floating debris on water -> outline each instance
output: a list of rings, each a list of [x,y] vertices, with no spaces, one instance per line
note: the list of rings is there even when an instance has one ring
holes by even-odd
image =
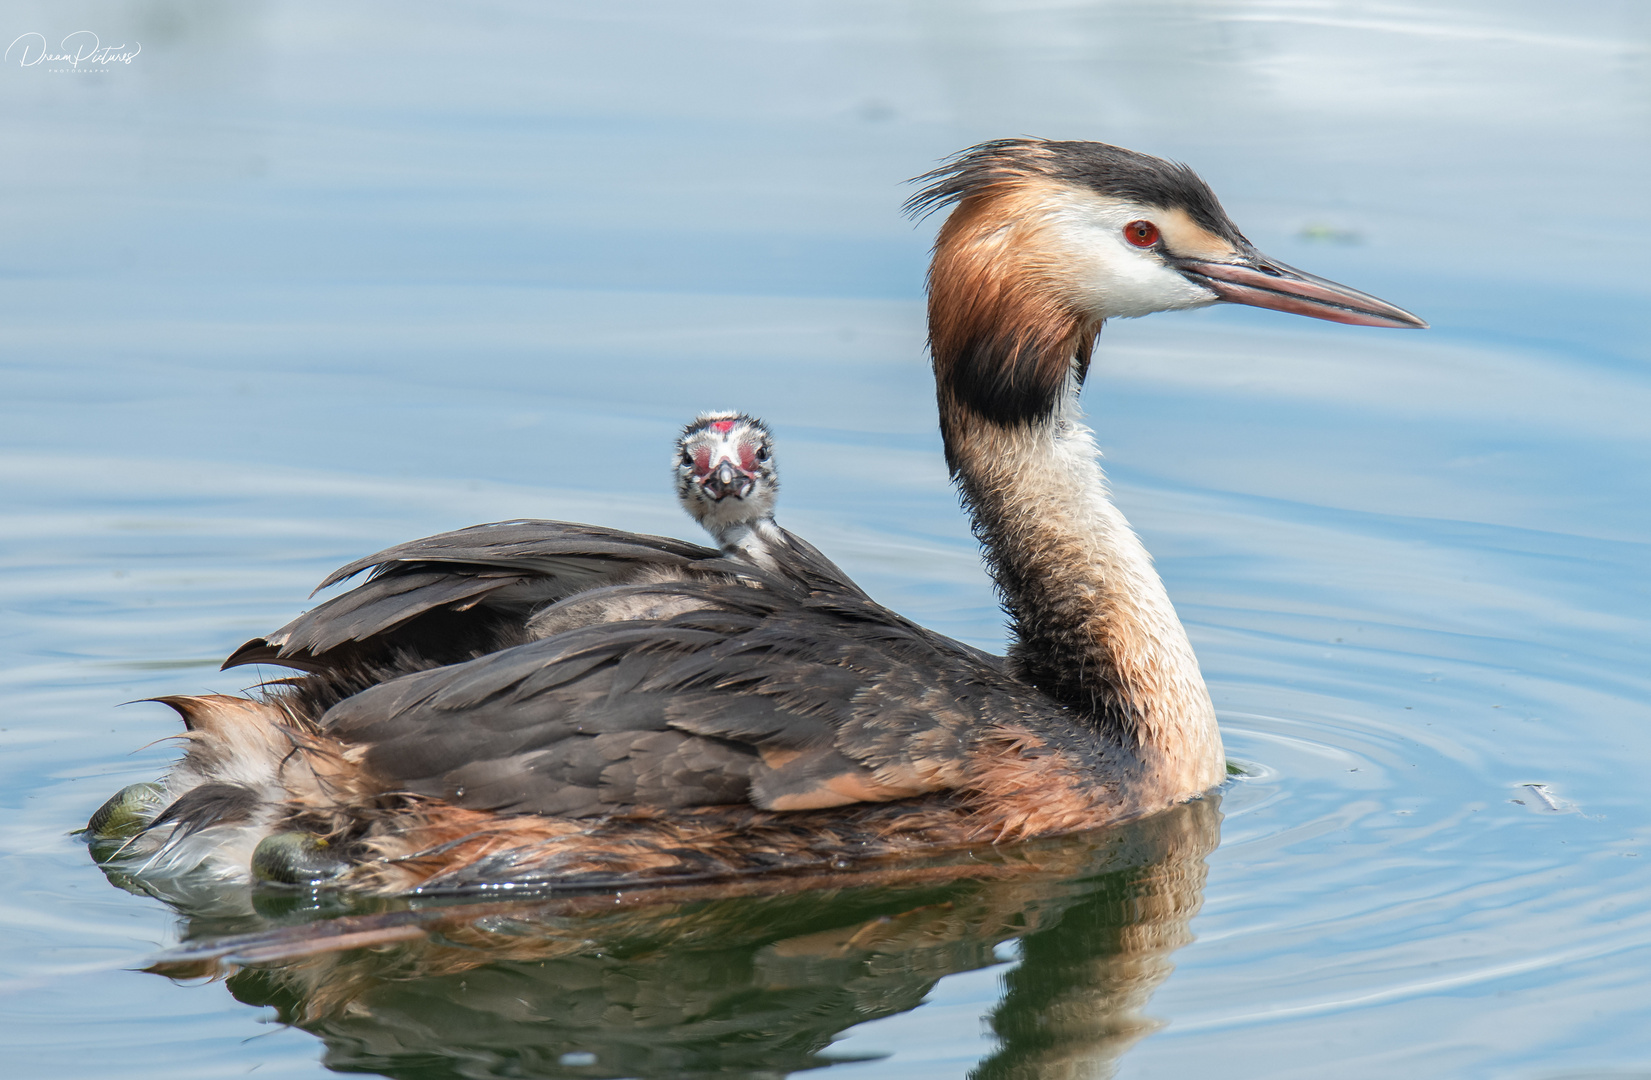
[[[1327,243],[1348,246],[1355,246],[1364,243],[1365,237],[1358,230],[1338,228],[1324,223],[1311,223],[1303,227],[1297,234],[1299,239],[1312,243]]]
[[[1533,799],[1517,799],[1509,800],[1530,807],[1538,812],[1559,813],[1575,811],[1576,807],[1572,803],[1558,798],[1546,783],[1529,782],[1518,786],[1523,790],[1529,791]]]

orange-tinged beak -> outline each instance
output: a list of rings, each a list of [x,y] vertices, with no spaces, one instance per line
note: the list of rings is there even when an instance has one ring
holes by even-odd
[[[1222,301],[1273,309],[1345,324],[1400,328],[1426,328],[1428,323],[1411,313],[1368,294],[1252,253],[1230,263],[1192,258],[1170,258],[1170,265],[1195,283],[1215,293]]]

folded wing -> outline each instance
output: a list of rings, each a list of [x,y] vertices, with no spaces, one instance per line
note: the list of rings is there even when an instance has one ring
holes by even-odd
[[[525,640],[527,619],[540,607],[593,588],[628,581],[650,571],[668,574],[722,558],[717,551],[678,540],[565,522],[520,520],[467,528],[398,545],[340,568],[320,584],[318,591],[371,569],[367,582],[306,612],[271,635],[246,642],[222,666],[269,663],[315,672],[386,661],[395,652],[418,658],[425,665],[455,662]]]
[[[436,797],[470,809],[590,817],[637,810],[749,802],[766,809],[791,810],[885,801],[955,788],[963,783],[972,736],[993,720],[1011,719],[1039,706],[996,659],[913,625],[849,589],[832,590],[803,573],[771,577],[752,571],[739,578],[606,587],[563,602],[637,604],[676,612],[658,619],[593,623],[455,665],[385,681],[333,706],[320,721],[326,733],[362,749],[362,769],[381,789]]]

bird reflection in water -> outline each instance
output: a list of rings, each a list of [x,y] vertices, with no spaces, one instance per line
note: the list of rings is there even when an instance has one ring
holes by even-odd
[[[1202,902],[1206,856],[1219,840],[1218,798],[1211,796],[1112,830],[811,879],[763,880],[507,901],[352,900],[354,912],[319,919],[315,900],[267,894],[257,899],[262,915],[191,914],[183,944],[156,960],[149,970],[175,977],[222,975],[239,1001],[276,1008],[282,1019],[321,1038],[328,1068],[401,1077],[551,1077],[774,1076],[857,1059],[829,1050],[854,1025],[915,1009],[943,976],[995,965],[1003,943],[1017,942],[1021,961],[1004,976],[1004,992],[988,1017],[1000,1045],[970,1074],[978,1078],[1107,1076],[1128,1048],[1160,1025],[1140,1012],[1172,968],[1171,953],[1192,939],[1188,924]]]

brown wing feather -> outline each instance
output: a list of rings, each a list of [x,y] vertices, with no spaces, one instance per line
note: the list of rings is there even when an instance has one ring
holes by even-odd
[[[717,557],[716,550],[667,537],[639,534],[577,523],[529,519],[516,520],[473,526],[400,544],[355,561],[333,572],[317,587],[317,592],[371,568],[380,575],[396,564],[433,562],[504,566],[537,572],[555,569],[551,561],[563,556],[584,556],[639,561],[675,561]]]
[[[917,627],[853,592],[815,588],[823,583],[751,575],[740,581],[707,581],[610,588],[614,599],[665,595],[692,602],[693,609],[653,622],[611,622],[585,626],[457,665],[393,679],[337,704],[321,720],[328,734],[365,747],[362,768],[384,788],[430,795],[470,809],[580,816],[623,813],[626,809],[718,805],[748,800],[767,809],[801,809],[890,800],[957,787],[963,781],[971,737],[993,719],[1013,718],[1036,705],[995,659]]]
[[[456,662],[522,641],[524,625],[534,610],[582,591],[624,581],[649,568],[681,568],[722,559],[718,551],[676,540],[565,522],[521,520],[467,528],[401,544],[346,565],[327,577],[318,591],[370,569],[374,572],[365,583],[308,611],[269,636],[248,641],[229,657],[224,668],[254,663],[276,663],[312,672],[368,664],[386,664],[396,652],[419,656],[424,665]]]

